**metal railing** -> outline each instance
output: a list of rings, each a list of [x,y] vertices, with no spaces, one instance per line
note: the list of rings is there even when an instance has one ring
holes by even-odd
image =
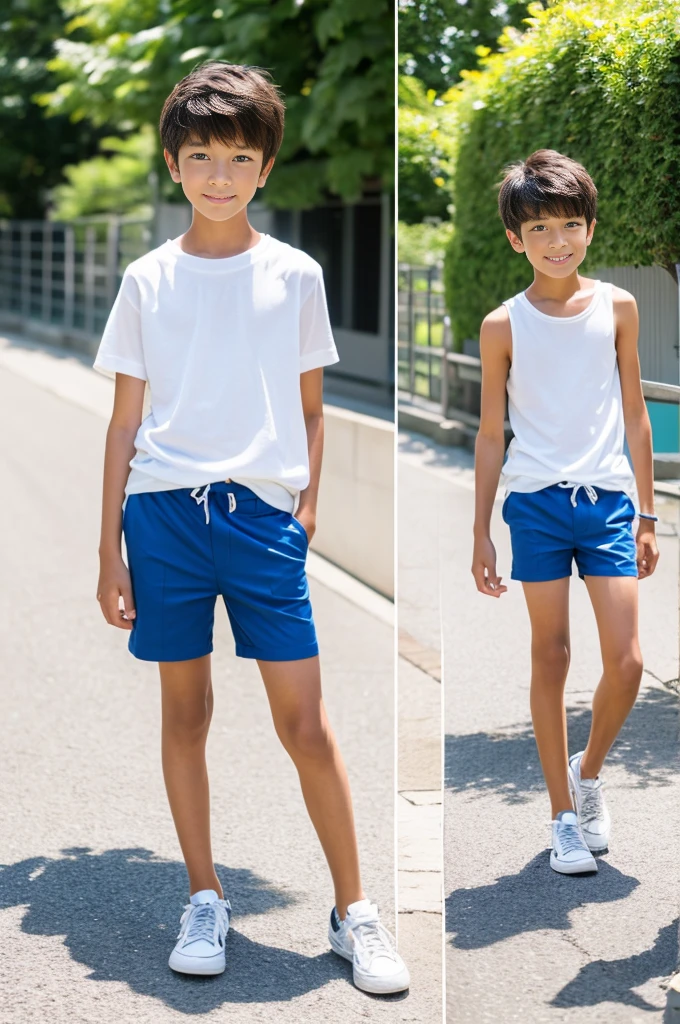
[[[87,217],[67,223],[44,221],[0,221],[0,313],[13,315],[24,321],[36,320],[93,339],[100,335],[118,290],[125,266],[150,248],[153,221],[121,216]]]
[[[400,264],[398,270],[398,304],[397,361],[398,387],[403,392],[439,403],[442,399],[442,363],[445,352],[451,347],[449,319],[446,312],[441,265],[422,267]]]

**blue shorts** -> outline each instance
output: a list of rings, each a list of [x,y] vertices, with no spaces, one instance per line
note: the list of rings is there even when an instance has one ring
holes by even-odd
[[[136,612],[127,647],[137,659],[152,661],[180,661],[201,657],[213,651],[214,608],[218,594],[223,597],[235,640],[237,656],[276,661],[299,660],[317,655],[318,648],[305,569],[308,541],[303,525],[291,514],[271,506],[243,484],[220,482],[196,489],[185,488],[128,495],[123,514],[123,525]]]
[[[547,581],[572,576],[572,559],[576,561],[579,576],[638,576],[636,541],[631,527],[636,514],[632,499],[624,492],[595,487],[588,488],[596,497],[594,503],[583,485],[577,490],[572,486],[566,487],[555,484],[530,493],[512,491],[505,497],[501,515],[510,528],[513,560],[511,578],[525,582]]]

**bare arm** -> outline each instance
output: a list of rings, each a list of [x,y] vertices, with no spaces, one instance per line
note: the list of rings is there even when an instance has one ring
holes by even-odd
[[[634,470],[641,512],[654,514],[653,454],[651,425],[642,390],[638,350],[639,318],[635,299],[630,293],[615,287],[613,291],[617,357],[621,387],[626,436]],[[654,522],[641,517],[637,533],[637,556],[639,579],[651,574],[655,569],[658,559]]]
[[[505,453],[504,426],[506,403],[506,387],[511,358],[511,331],[507,309],[501,307],[484,318],[480,333],[480,351],[482,366],[482,383],[480,424],[475,445],[475,504],[474,545],[472,571],[478,590],[490,596],[499,597],[506,589],[496,571],[496,552],[490,536],[491,516]]]
[[[311,542],[316,526],[316,512],[323,451],[324,431],[323,406],[323,368],[317,368],[300,374],[300,383],[303,411],[307,435],[310,475],[310,481],[306,489],[301,492],[296,517],[302,524]]]
[[[113,412],[107,433],[105,451],[100,544],[99,548],[100,570],[97,594],[104,616],[109,623],[128,630],[132,628],[131,618],[135,616],[129,572],[122,558],[121,548],[122,526],[122,507],[130,460],[134,454],[134,439],[142,419],[145,382],[139,378],[117,373]],[[125,609],[119,609],[119,599],[122,595]]]

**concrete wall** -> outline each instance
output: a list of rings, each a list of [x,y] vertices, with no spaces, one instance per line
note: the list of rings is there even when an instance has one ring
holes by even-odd
[[[325,429],[325,443],[317,519],[317,530],[311,548],[391,599],[394,595],[394,426],[391,422],[328,404],[324,406]]]

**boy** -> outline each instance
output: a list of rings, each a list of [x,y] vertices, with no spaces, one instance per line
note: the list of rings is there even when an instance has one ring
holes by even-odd
[[[321,267],[305,253],[254,230],[247,218],[247,204],[265,183],[282,140],[284,105],[266,73],[254,68],[210,60],[179,82],[165,102],[159,125],[167,167],[193,207],[191,228],[128,265],[102,338],[94,367],[116,374],[114,408],[106,442],[98,599],[108,623],[130,631],[129,649],[136,658],[159,662],[162,700],[162,763],[168,798],[189,877],[190,895],[169,965],[187,974],[218,974],[225,970],[225,941],[231,914],[212,861],[205,746],[213,705],[210,659],[215,600],[223,596],[240,657],[257,658],[278,735],[298,770],[304,799],[327,859],[336,890],[328,937],[335,952],[352,961],[354,982],[367,992],[388,993],[408,988],[408,972],[378,914],[362,891],[347,774],[323,706],[317,643],[305,571],[306,552],[314,530],[323,441],[322,373],[338,359],[329,323]],[[149,385],[151,408],[142,421],[145,381]],[[121,527],[125,535],[129,571],[121,556]]]
[[[597,190],[583,166],[553,150],[541,150],[508,168],[499,190],[499,211],[514,251],[525,254],[534,269],[534,283],[484,318],[481,330],[482,390],[481,422],[476,443],[476,505],[472,570],[479,592],[498,598],[507,590],[496,571],[496,552],[490,536],[490,518],[501,470],[506,489],[502,515],[511,530],[512,579],[521,580],[531,623],[531,712],[538,752],[553,808],[551,868],[566,875],[598,871],[594,855],[608,849],[610,822],[599,774],[606,756],[635,701],[643,669],[638,639],[638,581],[654,572],[658,558],[655,529],[651,428],[642,392],[637,348],[638,318],[634,297],[620,288],[577,274],[595,229]],[[569,757],[563,696],[570,656],[568,601],[573,557],[587,588],[597,621],[604,671],[594,696],[590,734],[586,748]],[[513,436],[503,465],[506,392]],[[624,450],[624,431],[635,471],[634,476]],[[633,533],[636,506],[639,526]]]

